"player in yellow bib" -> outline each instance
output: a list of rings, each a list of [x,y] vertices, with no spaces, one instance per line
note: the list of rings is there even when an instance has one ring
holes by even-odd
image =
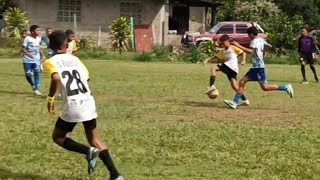
[[[55,31],[49,36],[50,42],[49,48],[54,51],[54,56],[44,62],[44,66],[45,72],[47,72],[51,78],[51,84],[48,99],[48,110],[50,114],[54,114],[54,96],[59,86],[59,89],[63,99],[63,109],[61,114],[56,123],[52,136],[55,143],[67,150],[83,154],[85,155],[88,162],[88,173],[90,174],[95,170],[97,156],[101,159],[109,171],[110,173],[110,180],[123,180],[122,176],[120,175],[115,166],[109,153],[108,149],[101,141],[96,128],[97,123],[96,121],[97,115],[95,101],[92,95],[88,84],[89,78],[89,72],[82,62],[76,57],[66,53],[67,43],[67,35],[62,31]],[[89,143],[92,147],[87,146],[76,142],[67,136],[68,133],[72,132],[77,123],[82,123],[84,126],[86,136]]]

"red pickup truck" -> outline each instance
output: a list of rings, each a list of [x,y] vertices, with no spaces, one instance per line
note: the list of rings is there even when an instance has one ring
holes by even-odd
[[[217,42],[221,36],[225,34],[229,35],[232,39],[236,41],[240,44],[246,47],[248,47],[250,43],[250,40],[247,34],[247,29],[253,25],[257,28],[259,33],[258,36],[265,39],[267,38],[267,34],[264,31],[259,25],[255,23],[245,22],[233,22],[229,21],[231,22],[220,22],[208,31],[210,32],[205,32],[204,34],[196,33],[191,33],[183,35],[181,42],[183,46],[190,47],[188,46],[193,45],[198,46],[201,42],[206,41],[213,41]]]

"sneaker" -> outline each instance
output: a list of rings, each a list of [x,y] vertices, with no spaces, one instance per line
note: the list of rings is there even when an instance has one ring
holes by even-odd
[[[34,93],[34,94],[38,96],[42,96],[42,94],[39,90],[35,90]]]
[[[88,162],[88,174],[92,174],[95,170],[97,165],[97,157],[99,156],[99,152],[98,149],[92,147],[91,146],[89,150],[86,158]]]
[[[235,109],[237,108],[237,104],[233,101],[228,100],[224,100],[224,101],[230,108]]]
[[[241,106],[250,106],[250,102],[248,99],[243,101],[238,105]]]
[[[208,88],[208,90],[203,94],[209,94],[210,92],[215,90],[216,89],[215,85],[212,85],[212,86]]]
[[[308,84],[308,81],[306,80],[304,80],[300,83],[303,84]]]
[[[109,180],[123,180],[125,179],[121,176],[119,176],[115,178],[112,177],[111,176]]]
[[[287,90],[286,90],[288,94],[292,99],[294,95],[294,91],[293,88],[291,84],[289,84],[286,86]]]

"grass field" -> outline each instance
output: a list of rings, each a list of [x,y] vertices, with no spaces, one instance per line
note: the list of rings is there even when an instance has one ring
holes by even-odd
[[[269,83],[292,83],[295,89],[296,97],[292,100],[284,92],[262,92],[256,83],[249,84],[245,92],[252,103],[251,107],[242,107],[236,110],[228,109],[223,102],[224,98],[231,99],[233,94],[226,78],[222,75],[216,80],[221,96],[215,100],[208,99],[203,93],[207,89],[209,68],[198,64],[163,64],[105,61],[84,61],[91,73],[91,88],[96,98],[99,116],[99,129],[104,140],[109,146],[119,169],[127,180],[154,180],[253,179],[320,179],[320,159],[319,102],[320,84],[311,83],[307,85],[298,84],[301,79],[298,66],[278,65],[268,65],[267,70]],[[45,98],[34,97],[24,77],[20,60],[0,60],[0,111],[1,115],[0,128],[0,179],[53,179],[90,179],[94,180],[108,179],[108,175],[101,161],[96,173],[89,177],[86,172],[86,160],[80,155],[68,152],[52,143],[51,134],[57,116],[47,115]],[[82,126],[80,124],[71,135],[76,140],[85,142]],[[42,90],[47,95],[49,79],[44,75]],[[250,66],[241,67],[242,75]],[[313,80],[308,73],[309,81]]]

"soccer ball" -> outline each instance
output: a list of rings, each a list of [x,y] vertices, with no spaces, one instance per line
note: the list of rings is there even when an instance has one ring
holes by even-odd
[[[216,89],[208,93],[208,97],[211,99],[215,99],[219,96],[219,92],[218,89]]]

